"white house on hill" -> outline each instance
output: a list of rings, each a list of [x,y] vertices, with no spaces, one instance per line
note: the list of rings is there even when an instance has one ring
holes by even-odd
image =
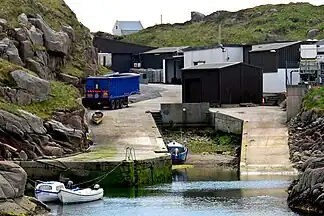
[[[119,21],[117,20],[112,30],[113,35],[115,35],[119,36],[132,34],[144,29],[140,21]]]

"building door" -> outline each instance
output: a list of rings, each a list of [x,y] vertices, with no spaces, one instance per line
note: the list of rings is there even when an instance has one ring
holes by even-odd
[[[188,103],[198,103],[202,102],[202,89],[201,80],[198,78],[194,78],[196,79],[185,79],[185,102]]]

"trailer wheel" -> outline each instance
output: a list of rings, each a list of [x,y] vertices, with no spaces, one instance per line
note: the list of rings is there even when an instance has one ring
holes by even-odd
[[[122,105],[121,104],[121,99],[117,99],[116,102],[116,109],[120,109]]]
[[[115,100],[112,100],[111,103],[111,107],[110,105],[111,110],[117,109],[116,108],[116,104]]]
[[[125,107],[129,107],[129,102],[128,104],[129,100],[128,102],[128,97],[125,97],[124,99],[124,103]]]

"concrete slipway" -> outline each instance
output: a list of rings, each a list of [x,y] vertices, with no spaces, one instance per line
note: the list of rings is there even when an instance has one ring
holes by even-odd
[[[209,109],[213,112],[218,112],[243,120],[242,141],[240,169],[241,175],[260,175],[264,174],[275,175],[294,175],[298,172],[293,168],[289,158],[288,135],[288,130],[286,122],[286,112],[281,110],[279,107],[274,107],[260,106],[258,107],[244,107],[220,109]]]

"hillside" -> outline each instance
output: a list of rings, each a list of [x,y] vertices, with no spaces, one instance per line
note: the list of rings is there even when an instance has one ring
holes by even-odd
[[[81,96],[78,90],[81,83],[79,78],[104,72],[99,68],[97,51],[93,46],[90,31],[77,20],[76,16],[62,0],[1,0],[0,5],[0,160],[31,160],[42,158],[60,157],[81,151],[88,148],[86,134],[88,130],[85,115],[85,110],[78,100]]]
[[[314,6],[308,3],[289,3],[291,4],[271,5],[265,5],[242,10],[236,12],[220,11],[211,14],[198,21],[189,21],[185,23],[172,25],[168,24],[158,25],[148,28],[138,33],[127,36],[122,40],[140,44],[155,46],[179,46],[188,45],[192,46],[209,45],[218,43],[218,34],[219,24],[222,23],[221,33],[222,43],[255,43],[279,40],[298,40],[307,39],[307,34],[309,30],[318,29],[316,38],[324,38],[324,5],[320,6]]]

